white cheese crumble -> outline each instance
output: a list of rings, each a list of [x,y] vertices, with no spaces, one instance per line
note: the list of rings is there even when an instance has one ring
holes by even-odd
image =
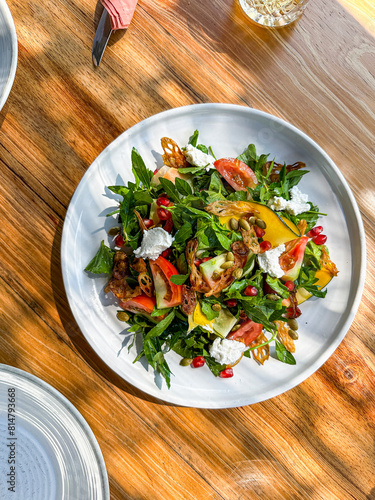
[[[279,257],[285,250],[285,245],[281,244],[273,249],[267,251],[262,254],[258,254],[258,262],[260,267],[263,272],[267,273],[271,276],[277,278],[281,278],[285,273],[280,266],[279,261]]]
[[[174,240],[174,238],[166,231],[162,228],[156,227],[143,232],[143,238],[141,244],[141,246],[134,251],[134,255],[138,258],[148,258],[152,260],[156,259],[160,256],[162,252],[171,246]]]
[[[268,205],[272,210],[278,211],[282,210],[287,212],[295,216],[307,211],[310,210],[310,205],[306,202],[308,202],[308,195],[301,192],[297,186],[294,186],[289,192],[292,200],[286,200],[281,197],[274,197],[269,200]]]
[[[214,157],[201,151],[197,148],[188,143],[185,150],[185,156],[189,163],[195,166],[200,167],[206,167],[206,171],[211,170],[209,169],[215,168],[213,164],[215,160]]]
[[[209,350],[210,354],[215,360],[217,362],[221,364],[230,365],[234,364],[241,356],[243,352],[248,348],[244,343],[235,340],[225,339],[216,338],[211,346]]]

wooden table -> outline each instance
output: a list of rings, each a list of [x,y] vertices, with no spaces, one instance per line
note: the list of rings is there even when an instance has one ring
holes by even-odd
[[[0,362],[16,366],[42,378],[64,394],[86,418],[99,442],[107,466],[112,499],[325,499],[375,499],[374,442],[375,393],[374,364],[374,174],[375,10],[372,0],[311,0],[303,18],[294,26],[273,32],[250,24],[236,1],[218,0],[205,3],[199,0],[139,1],[131,26],[123,37],[114,36],[98,69],[90,63],[96,8],[94,1],[7,0],[19,35],[19,61],[14,87],[0,115],[1,288]],[[205,410],[164,405],[143,394],[114,374],[91,349],[80,332],[67,303],[60,268],[60,246],[62,226],[70,198],[87,168],[100,152],[124,130],[159,111],[198,102],[225,102],[246,105],[278,115],[297,126],[321,145],[339,167],[353,190],[361,211],[368,239],[368,279],[361,306],[347,336],[325,365],[301,385],[269,401],[235,409]]]

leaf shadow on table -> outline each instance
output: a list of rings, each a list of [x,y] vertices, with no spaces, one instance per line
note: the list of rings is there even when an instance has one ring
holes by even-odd
[[[61,269],[61,262],[60,253],[62,229],[62,222],[60,222],[55,234],[52,250],[51,267],[51,280],[55,304],[63,327],[72,345],[72,347],[84,361],[88,365],[102,378],[106,379],[107,382],[116,386],[123,391],[131,395],[149,402],[171,406],[175,406],[174,405],[155,398],[147,394],[128,383],[118,375],[103,361],[89,344],[82,333],[72,314],[65,291]]]

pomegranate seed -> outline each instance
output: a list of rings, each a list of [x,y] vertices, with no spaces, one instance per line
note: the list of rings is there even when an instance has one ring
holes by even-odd
[[[194,262],[195,266],[199,266],[203,261],[200,259],[195,259]]]
[[[205,364],[205,360],[203,356],[198,356],[194,358],[191,364],[192,367],[197,368],[201,367]]]
[[[172,250],[173,249],[169,248],[165,250],[161,253],[161,255],[162,257],[167,258],[169,257],[172,251]]]
[[[260,244],[261,253],[265,253],[263,252],[270,250],[272,248],[272,244],[269,241],[265,240],[266,241],[262,241]]]
[[[293,291],[295,287],[294,283],[291,281],[286,281],[283,285],[287,287],[289,291]]]
[[[154,175],[158,173],[158,169],[156,168],[153,173]]]
[[[168,232],[170,233],[173,228],[173,222],[172,218],[169,218],[164,224],[163,229]]]
[[[236,307],[237,305],[237,300],[235,299],[230,299],[226,301],[226,306],[230,308]]]
[[[115,239],[114,241],[116,246],[120,248],[122,248],[123,247],[125,243],[121,234],[118,234]]]
[[[229,378],[233,377],[234,373],[232,368],[227,368],[223,370],[222,370],[219,375],[222,378]]]
[[[312,238],[318,235],[323,231],[323,227],[321,226],[315,226],[308,232],[308,236],[311,238]]]
[[[157,214],[160,220],[167,220],[171,218],[172,216],[172,215],[170,211],[163,208],[158,208],[157,210]]]
[[[151,219],[143,219],[143,221],[144,225],[148,228],[154,225],[154,221]]]
[[[254,286],[249,286],[245,288],[244,293],[247,296],[257,296],[258,294],[258,289]]]
[[[294,312],[292,307],[291,307],[286,310],[288,318],[298,318],[302,313],[301,311],[297,306]]]
[[[257,226],[254,226],[254,229],[256,234],[258,238],[263,238],[264,234],[265,236],[265,231]]]
[[[203,263],[208,261],[212,259],[212,257],[206,257],[202,259],[202,261]]]
[[[159,207],[163,205],[164,206],[169,206],[171,203],[169,199],[166,197],[162,196],[157,199],[156,203]]]
[[[327,240],[327,236],[323,234],[319,234],[313,238],[313,242],[317,245],[324,245]]]

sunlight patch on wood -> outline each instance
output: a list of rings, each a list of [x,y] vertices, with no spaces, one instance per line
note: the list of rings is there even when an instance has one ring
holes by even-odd
[[[371,0],[338,0],[341,5],[371,34],[375,35],[375,3]]]

